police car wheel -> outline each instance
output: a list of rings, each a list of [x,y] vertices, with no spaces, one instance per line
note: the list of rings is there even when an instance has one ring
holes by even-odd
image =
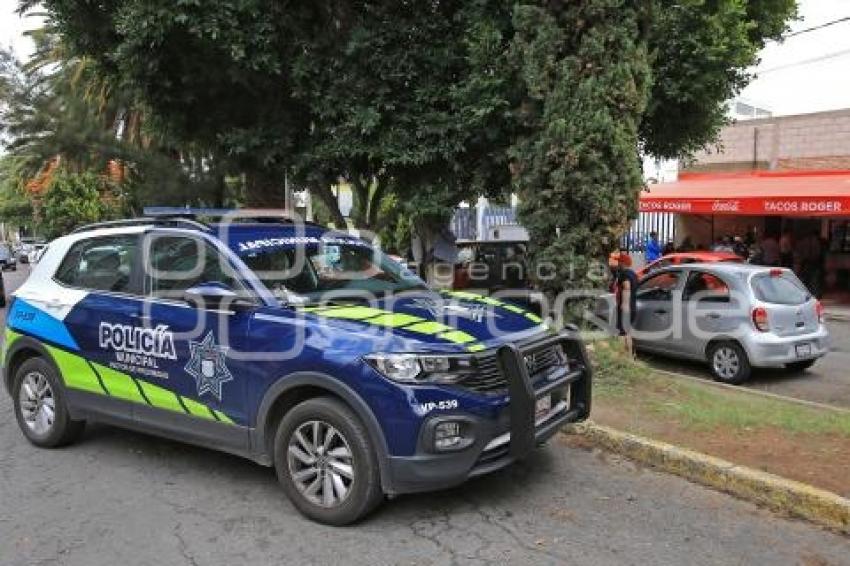
[[[275,465],[278,477],[288,497],[304,516],[322,523],[333,525],[346,525],[359,520],[375,508],[383,499],[377,458],[367,431],[355,414],[343,403],[333,398],[322,397],[304,401],[290,410],[280,422],[274,444]]]
[[[54,367],[42,358],[32,358],[22,363],[15,374],[12,391],[16,418],[25,437],[33,444],[40,447],[51,448],[66,445],[74,441],[81,433],[85,425],[84,421],[71,420],[67,407],[63,390]]]

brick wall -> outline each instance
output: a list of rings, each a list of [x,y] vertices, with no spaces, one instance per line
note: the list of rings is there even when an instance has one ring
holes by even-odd
[[[850,169],[850,109],[836,111],[742,121],[728,126],[721,131],[718,147],[711,147],[694,155],[694,162],[685,167],[684,171],[729,171],[754,169]]]

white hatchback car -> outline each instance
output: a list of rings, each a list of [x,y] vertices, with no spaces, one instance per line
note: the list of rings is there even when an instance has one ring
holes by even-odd
[[[708,362],[715,379],[737,385],[749,378],[752,367],[785,367],[793,371],[805,371],[829,351],[829,335],[824,323],[823,308],[791,270],[745,264],[699,263],[668,268],[657,272],[640,282],[636,291],[637,306],[632,317],[632,334],[637,348],[648,352]]]

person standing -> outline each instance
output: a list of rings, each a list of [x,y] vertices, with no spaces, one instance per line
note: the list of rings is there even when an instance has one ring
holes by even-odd
[[[630,355],[634,356],[634,347],[631,333],[636,311],[636,290],[638,282],[637,276],[631,268],[632,262],[631,257],[623,250],[610,253],[608,261],[612,276],[611,280],[610,291],[614,296],[616,328],[619,336],[623,337],[625,347]]]
[[[820,284],[821,276],[821,262],[822,254],[820,238],[818,232],[814,232],[803,238],[796,246],[795,263],[798,267],[798,274],[808,289],[817,297],[821,296]]]
[[[784,268],[793,269],[794,265],[794,246],[793,237],[791,231],[786,230],[780,237],[779,244],[780,261],[779,265]]]
[[[649,233],[649,239],[646,245],[645,252],[645,259],[648,264],[662,257],[662,248],[659,241],[657,232],[654,231]]]
[[[739,236],[735,236],[733,240],[732,249],[733,253],[734,253],[743,259],[745,259],[749,256],[749,252],[748,247],[744,242],[743,238]]]
[[[762,256],[762,263],[766,266],[778,266],[780,263],[780,249],[779,244],[774,236],[770,235],[766,235],[761,242]]]

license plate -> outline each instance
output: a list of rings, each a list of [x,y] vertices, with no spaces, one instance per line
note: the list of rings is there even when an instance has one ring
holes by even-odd
[[[811,344],[797,344],[796,347],[796,354],[798,358],[810,357],[812,353],[812,348]]]
[[[552,406],[551,395],[547,395],[536,401],[535,412],[535,417],[538,419],[548,414],[551,410]]]

